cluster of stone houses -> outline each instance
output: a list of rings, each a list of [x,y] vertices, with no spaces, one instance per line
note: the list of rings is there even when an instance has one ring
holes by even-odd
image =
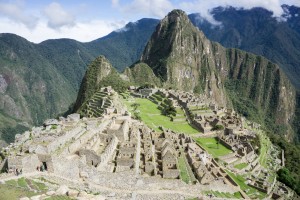
[[[27,173],[42,169],[60,176],[73,179],[92,179],[102,173],[121,173],[125,171],[131,171],[137,174],[146,174],[167,179],[180,179],[180,167],[178,161],[179,156],[185,156],[187,161],[187,169],[189,167],[200,185],[208,185],[216,181],[221,181],[225,185],[236,185],[219,164],[189,136],[163,129],[159,132],[152,130],[142,123],[133,119],[124,112],[120,112],[112,107],[113,112],[103,112],[103,116],[96,118],[80,118],[80,114],[73,114],[65,118],[46,120],[43,127],[37,127],[20,135],[16,135],[16,141],[4,150],[8,166],[8,170],[13,172],[17,169]],[[193,118],[194,125],[199,124],[199,129],[206,133],[218,124],[225,128],[216,135],[220,143],[232,150],[233,161],[239,160],[250,163],[250,170],[254,170],[258,165],[258,158],[253,147],[249,141],[254,135],[244,130],[243,121],[232,109],[219,108],[214,104],[209,104],[207,99],[201,96],[196,97],[187,92],[177,92],[170,90],[159,90],[176,105],[188,110],[193,107],[210,109],[209,114],[195,114]],[[248,184],[268,194],[274,186],[266,185],[265,181],[256,178],[249,180]],[[148,89],[140,94],[144,96],[155,94],[158,90]],[[114,93],[110,89],[104,92]],[[284,189],[279,189],[279,193]]]

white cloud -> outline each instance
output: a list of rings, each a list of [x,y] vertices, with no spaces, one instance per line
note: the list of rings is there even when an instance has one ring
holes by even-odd
[[[47,17],[48,21],[48,26],[51,28],[55,29],[59,29],[62,27],[67,26],[71,27],[75,25],[75,17],[70,13],[69,13],[65,10],[62,7],[59,3],[54,2],[50,4],[44,9],[44,15]]]
[[[27,28],[31,29],[35,28],[36,25],[38,21],[38,19],[37,17],[32,15],[25,12],[24,5],[21,1],[17,1],[13,3],[1,3],[0,1],[0,16],[4,17],[10,20],[11,21],[16,23],[25,25]]]
[[[282,8],[281,7],[282,4],[295,5],[300,6],[300,1],[298,0],[219,0],[215,1],[209,0],[194,0],[190,1],[180,2],[177,6],[187,12],[192,13],[196,12],[201,14],[201,17],[203,17],[212,23],[216,24],[219,23],[215,21],[211,15],[210,12],[212,9],[219,6],[226,7],[230,6],[238,8],[249,9],[256,7],[261,7],[273,12],[273,16],[278,18],[282,17],[281,16],[284,12]]]
[[[40,20],[35,29],[30,31],[25,25],[16,23],[12,24],[10,20],[0,18],[0,30],[6,30],[5,32],[11,33],[15,33],[23,37],[32,42],[37,43],[41,42],[48,39],[68,38],[77,40],[83,42],[88,42],[97,39],[106,35],[115,30],[120,28],[124,26],[126,22],[124,21],[112,21],[94,20],[87,22],[78,22],[75,26],[71,27],[66,27],[68,26],[61,27],[59,31],[48,27],[46,21]]]
[[[143,14],[145,18],[146,17],[157,17],[161,18],[163,17],[170,11],[175,8],[174,7],[170,0],[133,0],[132,2],[128,4],[122,5],[119,4],[119,9],[127,15],[132,15]]]
[[[112,6],[114,7],[118,7],[119,5],[119,0],[112,0]]]

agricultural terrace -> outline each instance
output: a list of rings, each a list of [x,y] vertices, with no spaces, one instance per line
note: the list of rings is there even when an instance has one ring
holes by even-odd
[[[194,138],[197,143],[201,146],[210,154],[215,158],[226,155],[232,153],[232,151],[220,143],[217,142],[219,141],[215,138]]]

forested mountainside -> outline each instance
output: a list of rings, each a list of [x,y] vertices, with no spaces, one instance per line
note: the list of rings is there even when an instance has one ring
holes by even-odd
[[[293,6],[282,5],[282,6],[285,11],[284,18],[280,19],[273,17],[273,13],[263,8],[254,8],[250,10],[238,9],[232,7],[224,8],[220,7],[212,10],[212,15],[216,21],[220,22],[220,26],[213,25],[198,14],[191,14],[189,17],[195,26],[200,28],[210,40],[218,42],[224,46],[230,48],[238,48],[255,54],[264,56],[280,66],[290,79],[295,86],[299,89],[300,87],[300,58],[300,8]]]
[[[80,84],[87,67],[98,55],[102,54],[109,58],[117,69],[121,70],[138,60],[146,43],[148,40],[158,20],[152,19],[142,19],[134,23],[130,23],[124,27],[124,29],[113,32],[107,36],[88,43],[83,43],[69,39],[62,39],[48,40],[38,44],[32,43],[23,38],[13,34],[0,34],[0,86],[2,95],[0,97],[0,134],[2,139],[7,142],[12,142],[16,133],[21,132],[34,125],[40,124],[47,118],[55,117],[59,114],[67,111],[75,101]]]

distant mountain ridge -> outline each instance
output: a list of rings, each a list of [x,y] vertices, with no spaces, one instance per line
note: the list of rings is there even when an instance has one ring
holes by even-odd
[[[195,26],[200,28],[210,40],[218,42],[228,48],[237,48],[254,53],[255,54],[264,56],[280,66],[280,68],[284,71],[295,86],[300,90],[300,17],[300,8],[294,6],[282,5],[283,9],[285,10],[284,19],[280,21],[272,16],[274,13],[262,8],[254,8],[249,10],[237,9],[232,7],[224,8],[219,7],[212,10],[212,14],[215,20],[221,23],[221,26],[216,26],[204,19],[198,14],[191,14],[189,17]]]
[[[159,86],[204,94],[215,101],[220,106],[232,107],[240,113],[252,120],[262,124],[280,134],[286,134],[286,137],[293,138],[293,134],[291,122],[295,115],[296,97],[296,91],[286,76],[277,65],[262,57],[236,49],[227,49],[217,43],[209,41],[202,32],[193,25],[186,14],[180,10],[174,10],[161,20],[146,46],[139,62],[129,68],[126,68],[125,73],[114,80],[123,78],[129,84],[139,85],[147,83],[154,84]],[[108,61],[104,58],[100,57],[93,62],[88,69],[81,85],[80,91],[78,95],[75,110],[80,110],[81,105],[88,101],[91,96],[100,88],[104,86],[103,82],[108,73],[101,68],[106,68]],[[119,87],[120,81],[111,82],[114,87]]]
[[[27,129],[33,125],[41,124],[45,119],[55,117],[59,114],[67,111],[71,105],[76,99],[76,95],[87,67],[96,57],[102,54],[109,58],[117,69],[121,70],[138,60],[146,43],[153,31],[158,20],[152,19],[142,19],[134,23],[130,23],[125,27],[126,31],[113,32],[105,37],[87,43],[83,43],[69,39],[63,39],[47,40],[38,44],[32,43],[23,38],[13,34],[0,33],[0,86],[1,90],[0,101],[0,138],[2,138],[7,142],[12,142],[14,138],[14,134]]]
[[[118,71],[122,71],[140,58],[145,46],[159,21],[155,19],[142,19],[135,23],[129,23],[122,29],[114,32],[102,38],[86,43],[68,39],[48,40],[39,44],[35,44],[13,34],[0,34],[0,90],[4,94],[0,96],[0,122],[0,135],[4,136],[7,141],[11,140],[11,134],[34,124],[39,124],[45,119],[66,111],[75,100],[83,76],[88,65],[99,55],[103,55],[110,60],[112,64]],[[200,28],[208,39],[219,42],[226,47],[237,47],[266,57],[280,66],[287,74],[295,86],[299,88],[299,57],[300,53],[299,37],[300,31],[299,8],[294,6],[284,6],[290,15],[286,22],[279,23],[272,17],[270,12],[261,8],[256,8],[249,10],[239,10],[234,8],[216,9],[212,11],[215,18],[223,24],[222,28],[215,27],[205,20],[200,20],[197,14],[188,15],[193,24]],[[149,71],[149,66],[139,64],[139,68],[133,73],[127,70],[127,75],[133,79],[139,79],[135,74],[143,70]],[[150,73],[150,80],[157,81]],[[196,90],[202,90],[198,86]],[[46,92],[37,92],[46,90]]]

